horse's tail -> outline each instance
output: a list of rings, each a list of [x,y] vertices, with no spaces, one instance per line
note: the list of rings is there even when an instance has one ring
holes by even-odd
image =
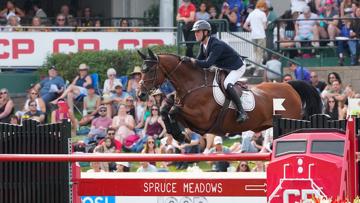
[[[289,81],[288,84],[290,84],[296,91],[299,95],[301,99],[304,112],[304,118],[307,119],[312,115],[315,114],[321,114],[323,105],[321,98],[317,90],[310,84],[304,81],[299,80],[295,80],[293,81]]]

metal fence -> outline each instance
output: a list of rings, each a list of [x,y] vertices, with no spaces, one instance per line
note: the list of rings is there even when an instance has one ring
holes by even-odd
[[[0,162],[0,202],[5,203],[22,203],[27,202],[40,203],[44,202],[59,203],[70,203],[69,191],[69,167],[68,163],[25,162],[10,163],[12,162]],[[71,135],[70,128],[70,123],[66,121],[62,123],[41,125],[37,122],[32,120],[25,120],[22,126],[0,123],[0,154],[65,154],[69,153],[68,141]]]

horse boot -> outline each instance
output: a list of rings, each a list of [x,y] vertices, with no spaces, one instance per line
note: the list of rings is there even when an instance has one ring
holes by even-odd
[[[235,104],[237,108],[238,111],[236,112],[238,113],[236,121],[240,123],[241,123],[248,119],[247,113],[244,110],[241,103],[240,96],[242,95],[242,91],[238,96],[238,94],[234,88],[234,85],[232,84],[228,84],[226,90],[226,91],[230,98]]]
[[[169,112],[172,107],[174,104],[174,97],[175,96],[171,95],[167,97],[166,97],[163,103],[160,108],[160,115],[162,119],[163,120],[168,134],[173,134],[172,129],[171,121],[170,120],[169,116]]]
[[[191,138],[185,134],[184,134],[175,118],[175,116],[179,111],[179,110],[176,106],[172,106],[171,111],[170,109],[169,115],[172,132],[173,138],[180,143],[185,142],[185,143],[189,143],[191,142]]]

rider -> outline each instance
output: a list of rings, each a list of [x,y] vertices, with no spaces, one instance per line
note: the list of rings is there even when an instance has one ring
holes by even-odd
[[[230,71],[224,81],[224,86],[229,97],[235,104],[238,110],[237,122],[243,122],[248,119],[248,117],[242,106],[240,98],[242,92],[238,95],[236,89],[235,91],[234,85],[238,80],[244,74],[245,70],[245,65],[240,55],[232,48],[224,42],[210,35],[211,35],[211,25],[207,21],[203,20],[199,20],[194,23],[192,30],[195,32],[196,41],[199,41],[201,45],[200,51],[196,59],[192,58],[184,57],[183,60],[192,62],[202,68],[209,68],[214,65],[220,68],[225,69]]]

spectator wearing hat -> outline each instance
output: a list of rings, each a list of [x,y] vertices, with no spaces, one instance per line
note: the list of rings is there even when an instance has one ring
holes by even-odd
[[[130,172],[130,166],[129,162],[116,162],[116,171],[114,172]]]
[[[104,99],[103,103],[106,104],[108,113],[107,112],[107,116],[111,118],[112,116],[117,114],[119,107],[121,104],[125,104],[126,102],[126,98],[130,96],[128,93],[123,91],[123,87],[121,83],[115,85],[115,93],[111,95],[109,99]]]
[[[223,154],[230,153],[229,147],[223,146],[223,141],[221,137],[219,136],[215,136],[214,141],[214,147],[210,149],[209,154],[215,154],[219,153]],[[226,161],[217,161],[215,162],[210,162],[208,163],[213,164],[213,170],[219,172],[226,172],[228,167],[230,166],[230,163]]]
[[[71,84],[63,93],[60,97],[52,102],[52,103],[56,104],[57,100],[60,99],[67,97],[67,102],[69,106],[70,109],[73,109],[73,100],[77,98],[77,97],[81,95],[85,95],[86,96],[88,92],[86,88],[88,85],[92,85],[92,80],[88,73],[89,67],[85,64],[80,64],[78,69],[79,73],[75,78]]]
[[[45,78],[39,83],[34,86],[34,89],[40,93],[40,97],[44,100],[45,104],[47,104],[51,101],[55,99],[63,92],[65,84],[64,79],[60,76],[58,76],[58,72],[56,67],[55,66],[51,66],[51,67],[48,71],[48,77]]]
[[[84,98],[83,103],[83,117],[80,121],[79,124],[80,126],[85,125],[92,121],[96,116],[98,113],[98,111],[97,111],[101,103],[101,98],[99,95],[95,94],[95,90],[93,86],[92,85],[88,85],[86,88],[88,92],[87,91],[87,96]]]
[[[109,68],[107,71],[107,75],[108,79],[106,79],[104,83],[103,94],[106,94],[110,95],[115,92],[115,86],[119,85],[123,86],[122,85],[120,80],[116,78],[116,74],[117,74],[115,69],[113,68]]]
[[[155,100],[156,104],[154,105],[158,105],[156,106],[160,107],[164,98],[164,95],[160,89],[158,89],[150,96],[153,96]]]
[[[106,112],[107,112],[106,106],[102,105],[101,105],[97,111],[98,112],[100,116],[92,120],[91,127],[89,134],[88,135],[88,142],[95,141],[98,139],[103,138],[106,136],[106,129],[107,129],[111,126],[112,122],[112,119],[106,116]]]
[[[127,87],[127,91],[129,94],[135,98],[136,96],[136,91],[137,91],[139,87],[139,83],[141,79],[141,67],[139,66],[135,66],[133,72],[130,73],[130,75],[131,79],[128,82]]]

